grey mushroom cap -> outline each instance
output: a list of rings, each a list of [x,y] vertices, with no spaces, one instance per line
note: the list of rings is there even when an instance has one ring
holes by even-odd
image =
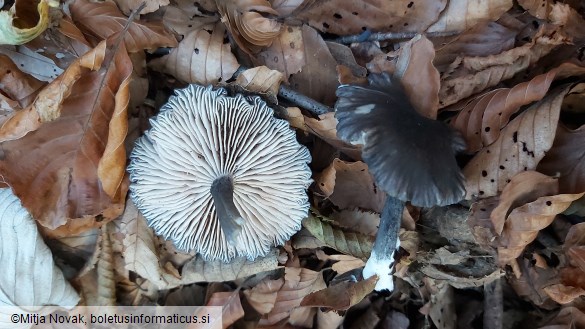
[[[400,83],[387,73],[369,75],[369,86],[349,85],[340,86],[337,91],[338,100],[335,106],[338,123],[337,134],[340,139],[350,143],[363,145],[362,156],[380,188],[388,194],[404,202],[409,201],[414,205],[424,207],[443,206],[459,202],[465,197],[464,177],[456,161],[455,154],[465,149],[465,142],[459,134],[444,123],[424,117],[413,108]]]
[[[307,148],[299,144],[287,121],[275,118],[272,110],[258,97],[228,96],[225,90],[192,85],[176,92],[162,108],[159,115],[151,121],[152,128],[137,141],[130,157],[130,196],[156,234],[173,241],[178,250],[199,252],[205,259],[227,261],[235,257],[245,256],[250,259],[266,255],[272,246],[282,244],[299,230],[309,208],[308,196],[306,190],[311,183],[310,154]]]

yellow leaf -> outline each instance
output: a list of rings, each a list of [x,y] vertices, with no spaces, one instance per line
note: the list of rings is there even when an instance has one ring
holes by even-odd
[[[37,18],[35,17],[24,17],[17,15],[17,9],[19,13],[24,10],[27,13],[32,12],[31,8],[25,8],[28,6],[32,6],[35,4],[26,0],[22,5],[17,0],[9,11],[0,11],[0,44],[20,45],[32,40],[43,32],[49,26],[49,6],[55,6],[54,2],[50,0],[42,0],[37,4],[38,21],[30,21],[31,18]],[[30,16],[37,16],[35,15],[27,15]]]

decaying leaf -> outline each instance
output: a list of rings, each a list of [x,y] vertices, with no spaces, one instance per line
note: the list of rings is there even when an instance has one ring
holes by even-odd
[[[371,236],[353,232],[345,231],[335,227],[321,220],[322,216],[310,212],[309,216],[303,220],[303,226],[317,238],[328,246],[340,252],[366,260],[369,256],[373,246],[374,238]]]
[[[548,226],[554,220],[555,216],[568,208],[571,202],[583,196],[585,192],[577,194],[564,194],[541,197],[534,201],[523,205],[512,210],[507,217],[500,241],[501,247],[498,248],[499,264],[506,264],[510,262],[520,255],[526,246],[535,239],[539,231]]]
[[[224,41],[225,28],[221,22],[215,24],[206,26],[198,30],[193,30],[179,43],[178,47],[173,49],[169,54],[150,62],[151,67],[159,71],[172,75],[185,82],[203,84],[216,84],[219,82],[224,82],[232,77],[239,65],[231,51],[229,43]]]
[[[283,76],[281,72],[267,68],[266,66],[260,66],[246,70],[238,75],[236,79],[235,84],[241,87],[246,91],[265,95],[271,99],[276,101],[276,98],[280,84],[283,80]]]
[[[12,111],[23,109],[30,105],[40,90],[46,84],[22,72],[8,56],[0,54],[0,67],[3,67],[0,71],[0,111],[2,111],[0,118],[0,126],[4,121],[10,115]]]
[[[511,116],[523,106],[542,99],[548,91],[554,79],[561,79],[570,76],[585,75],[585,68],[571,63],[564,63],[544,74],[538,76],[527,82],[520,83],[512,88],[503,88],[494,90],[484,94],[468,103],[451,121],[452,126],[463,133],[467,143],[467,152],[476,152],[484,146],[489,146],[499,137],[500,131],[508,122]]]
[[[441,31],[462,31],[472,27],[479,23],[496,20],[513,6],[513,1],[507,0],[501,0],[485,2],[478,0],[450,0],[437,21],[427,29],[428,32]]]
[[[72,308],[78,303],[79,297],[75,290],[65,279],[62,272],[54,263],[51,251],[45,244],[37,229],[34,219],[30,215],[22,206],[17,198],[9,188],[0,189],[0,253],[0,262],[2,266],[2,275],[0,275],[0,304],[4,306],[26,306],[33,307],[21,311],[22,313],[38,311],[42,314],[48,314],[55,310],[54,305]],[[6,309],[0,309],[0,326],[4,328],[22,327],[9,319],[14,310]]]
[[[256,53],[264,47],[269,46],[272,42],[280,33],[282,26],[275,18],[279,14],[271,6],[270,2],[266,0],[243,0],[239,1],[223,0],[216,0],[217,6],[224,22],[236,42],[241,49],[250,53]]]
[[[569,42],[567,38],[556,31],[554,27],[544,25],[533,38],[531,42],[523,45],[503,52],[499,54],[483,57],[466,57],[462,59],[462,63],[457,67],[456,71],[448,76],[442,78],[441,88],[439,92],[440,106],[442,107],[453,104],[460,100],[464,99],[485,89],[496,85],[522,71],[559,45]]]
[[[280,290],[284,283],[284,279],[282,278],[276,280],[264,279],[257,285],[251,289],[243,291],[245,296],[247,300],[254,309],[259,313],[263,315],[269,313],[273,308],[276,302],[277,294],[279,290]]]
[[[285,267],[285,274],[284,283],[280,288],[277,293],[275,304],[271,311],[260,319],[259,325],[263,326],[275,324],[289,316],[291,311],[298,307],[305,296],[315,291],[320,290],[325,288],[325,283],[320,272],[316,272],[305,268],[299,268]]]
[[[157,11],[161,7],[169,5],[170,1],[168,0],[146,0],[148,1],[142,0],[114,0],[122,12],[126,15],[130,15],[132,11],[137,9],[144,2],[146,6],[142,10],[139,14],[146,14],[151,13]]]
[[[304,297],[300,305],[304,306],[323,307],[335,310],[346,310],[360,302],[364,297],[373,291],[378,280],[377,274],[367,279],[357,282],[342,282],[331,286],[325,289],[314,292]]]
[[[315,181],[318,187],[324,196],[329,198],[335,205],[342,209],[349,209],[358,208],[375,211],[379,213],[382,210],[386,196],[383,191],[377,188],[372,176],[369,172],[366,164],[360,161],[351,163],[343,161],[335,158],[331,165],[315,177]]]
[[[42,33],[48,26],[50,21],[49,14],[49,6],[58,6],[59,2],[51,0],[30,1],[26,0],[16,0],[10,10],[4,11],[0,11],[0,44],[19,45],[30,41]]]
[[[350,255],[338,255],[340,254],[332,255],[328,255],[322,250],[318,250],[314,253],[318,259],[324,261],[330,261],[334,262],[331,267],[339,275],[365,266],[365,262],[363,260]]]
[[[413,2],[409,0],[391,1],[358,1],[348,0],[316,1],[307,1],[294,13],[296,18],[306,20],[309,24],[323,32],[331,33],[339,35],[358,34],[368,29],[375,31],[423,31],[436,21],[440,14],[444,9],[447,1],[421,1]]]
[[[211,295],[211,297],[205,306],[222,306],[222,328],[227,328],[231,326],[234,322],[241,318],[245,315],[244,310],[242,307],[239,294],[239,289],[232,292],[216,292]]]
[[[538,163],[552,146],[563,99],[568,91],[566,88],[550,95],[532,106],[513,120],[502,130],[500,135],[495,142],[481,151],[462,169],[466,179],[467,199],[474,196],[483,198],[497,195],[514,175],[523,171],[534,170]]]
[[[111,2],[104,2],[96,3],[85,0],[76,0],[70,5],[70,9],[73,20],[83,31],[87,35],[96,37],[100,40],[106,39],[114,34],[123,30],[128,18],[121,13],[115,3]],[[124,39],[128,52],[135,52],[145,50],[153,50],[160,47],[175,47],[177,43],[175,38],[165,30],[161,22],[149,22],[137,21],[131,23],[127,33],[124,34]]]
[[[97,274],[97,300],[95,304],[90,303],[87,305],[116,306],[116,280],[114,270],[114,260],[111,239],[110,241],[109,227],[111,227],[111,222],[101,227],[101,232],[98,250],[101,250],[96,266]]]
[[[122,213],[127,187],[124,179],[126,156],[123,144],[127,128],[128,85],[132,67],[123,43],[114,39],[101,43],[69,67],[65,73],[43,90],[30,109],[37,121],[31,132],[19,139],[1,143],[5,155],[0,164],[0,170],[5,180],[38,222],[50,229],[59,229],[53,235],[71,234],[99,226],[115,218]],[[20,128],[17,123],[9,128],[16,131]],[[1,132],[11,135],[4,130],[6,123]]]
[[[364,211],[357,209],[351,210],[343,210],[339,212],[334,212],[328,217],[336,222],[336,226],[345,228],[349,230],[361,233],[368,235],[375,236],[377,232],[380,221],[380,214],[372,212]]]

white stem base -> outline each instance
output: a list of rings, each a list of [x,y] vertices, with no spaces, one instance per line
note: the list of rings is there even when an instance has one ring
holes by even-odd
[[[374,275],[378,275],[379,279],[374,290],[379,291],[386,290],[393,291],[394,287],[392,274],[394,266],[394,251],[390,255],[386,254],[379,255],[373,250],[370,257],[367,261],[362,273],[364,278],[365,279],[369,278]],[[400,245],[400,241],[398,238],[396,246],[396,250]]]

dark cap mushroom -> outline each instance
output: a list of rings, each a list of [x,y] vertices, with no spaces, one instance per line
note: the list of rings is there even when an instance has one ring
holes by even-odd
[[[394,260],[394,252],[400,244],[398,236],[404,203],[409,201],[414,205],[424,207],[443,206],[459,202],[465,196],[464,177],[456,161],[455,154],[465,149],[465,143],[458,133],[443,123],[420,115],[412,106],[399,81],[387,73],[369,75],[369,86],[351,85],[340,86],[337,91],[338,100],[335,107],[338,121],[337,134],[340,139],[353,144],[363,144],[362,156],[379,187],[389,195],[381,215],[381,220],[372,253],[362,273],[366,278],[376,274],[380,277],[375,290],[393,290],[392,271]]]
[[[156,233],[173,241],[177,248],[184,251],[196,251],[208,260],[219,259],[226,261],[237,256],[244,256],[250,259],[265,255],[273,245],[282,244],[300,229],[301,220],[306,217],[309,206],[306,190],[311,183],[310,156],[308,150],[297,142],[295,134],[286,121],[275,118],[272,110],[258,97],[228,96],[225,90],[191,85],[179,91],[162,107],[159,115],[151,121],[152,127],[137,143],[131,155],[130,174],[132,199]]]

